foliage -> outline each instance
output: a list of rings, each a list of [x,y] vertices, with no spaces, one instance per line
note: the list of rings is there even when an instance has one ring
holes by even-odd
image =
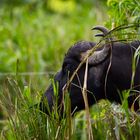
[[[28,7],[19,7],[12,9],[12,13],[5,7],[1,9],[0,20],[1,25],[0,32],[1,36],[0,41],[0,49],[2,53],[0,55],[0,62],[1,64],[0,71],[9,72],[15,72],[16,68],[17,58],[18,60],[18,72],[31,71],[43,71],[44,69],[51,70],[53,65],[53,70],[56,70],[58,66],[60,66],[63,55],[66,49],[70,47],[74,42],[80,39],[88,39],[90,35],[89,32],[93,25],[93,21],[95,21],[95,13],[94,15],[92,9],[85,9],[85,11],[75,8],[73,12],[67,16],[62,14],[52,14],[47,11],[47,14],[40,8],[34,11]],[[60,53],[57,56],[56,53]],[[69,24],[71,26],[66,26]],[[100,19],[97,21],[100,22]]]
[[[125,30],[123,30],[116,35],[117,36],[123,38],[127,37],[126,36],[130,38],[134,38],[138,35],[140,34],[140,30],[139,26],[136,26],[140,24],[140,4],[139,0],[108,0],[107,3],[108,8],[109,20],[107,23],[107,26],[109,26],[113,28],[117,27],[121,25],[135,24],[137,25],[133,27],[135,28],[131,28],[128,32],[125,32]]]
[[[114,26],[116,27],[120,25],[131,23],[139,23],[140,21],[140,4],[139,0],[108,0],[107,4],[109,8],[109,13],[111,22],[114,22],[115,25]]]
[[[68,4],[66,0],[58,0],[57,5],[53,6],[54,2],[45,0],[38,1],[36,0],[25,0],[21,1],[17,0],[6,0],[0,10],[0,58],[0,102],[5,118],[0,123],[1,134],[0,139],[4,140],[45,139],[71,139],[75,140],[79,139],[83,140],[86,139],[85,116],[84,112],[79,113],[72,119],[69,113],[69,100],[67,96],[66,103],[67,108],[66,113],[67,117],[60,120],[57,110],[57,105],[54,112],[50,117],[39,111],[38,107],[34,108],[33,104],[37,104],[40,100],[41,94],[44,93],[45,89],[49,82],[50,75],[48,76],[49,72],[57,71],[61,66],[64,54],[69,47],[79,40],[93,40],[92,32],[89,30],[94,26],[99,24],[103,25],[107,16],[106,13],[106,8],[103,2],[97,1],[75,0],[77,1],[71,0]],[[98,104],[94,106],[90,110],[92,121],[93,136],[95,140],[110,139],[108,140],[122,139],[139,140],[140,122],[140,118],[137,114],[128,111],[125,99],[123,107],[112,105],[106,101],[102,101]],[[139,16],[139,5],[136,5],[136,1],[139,4],[138,0],[129,1],[125,0],[121,1],[113,0],[108,1],[110,20],[107,25],[111,28],[111,25],[116,26],[132,22],[138,22]],[[39,72],[37,75],[31,72]],[[126,10],[128,15],[126,17]]]
[[[22,140],[27,139],[25,140],[36,139],[43,140],[48,139],[52,140],[55,139],[59,140],[68,139],[78,140],[78,139],[82,140],[86,140],[86,131],[85,127],[86,123],[85,114],[84,112],[78,113],[73,119],[69,112],[69,96],[66,96],[65,99],[66,116],[64,118],[59,116],[59,112],[57,112],[57,105],[52,109],[54,109],[53,113],[49,116],[39,110],[38,107],[31,106],[35,98],[31,98],[31,91],[30,86],[26,86],[23,93],[21,93],[20,89],[17,84],[13,78],[9,80],[9,84],[17,91],[15,95],[16,99],[15,102],[11,102],[11,98],[10,91],[7,90],[7,94],[10,98],[6,98],[6,96],[2,96],[1,99],[3,102],[6,110],[8,110],[8,106],[12,107],[11,108],[11,112],[7,111],[8,115],[9,122],[5,122],[5,126],[1,133],[1,139],[4,140],[8,139],[9,140],[17,140],[21,139]],[[126,106],[119,106],[114,104],[112,105],[108,102],[103,101],[90,109],[93,135],[94,139],[96,140],[100,139],[101,140],[107,139],[112,140],[121,139],[128,140],[126,139],[133,140],[139,140],[139,130],[140,130],[139,126],[140,118],[136,113],[130,112]],[[7,102],[9,104],[4,104]],[[57,93],[56,96],[57,99]]]

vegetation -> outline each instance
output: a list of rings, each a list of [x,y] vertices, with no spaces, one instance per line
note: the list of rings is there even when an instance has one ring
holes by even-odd
[[[119,1],[115,0],[108,0],[107,4],[110,9],[109,8],[110,22],[116,25],[113,26],[118,26],[123,24],[134,23],[139,23],[140,19],[140,14],[139,16],[140,10],[140,5],[138,0],[123,0]]]
[[[67,49],[76,42],[80,40],[95,40],[90,29],[96,25],[103,25],[105,24],[110,28],[125,24],[126,25],[132,23],[138,25],[140,12],[140,4],[138,0],[123,0],[119,1],[115,0],[108,0],[107,5],[105,0],[103,1],[89,0],[88,2],[85,0],[80,1],[78,0],[64,1],[58,0],[57,2],[44,0],[36,1],[38,0],[23,0],[22,2],[18,0],[7,1],[3,1],[0,10],[0,60],[0,105],[1,103],[0,112],[0,117],[2,118],[0,122],[0,128],[1,132],[0,139],[5,140],[22,140],[26,139],[47,140],[47,139],[52,140],[56,139],[60,140],[64,139],[81,140],[87,139],[87,134],[85,117],[85,112],[83,111],[79,113],[72,119],[69,111],[69,99],[67,96],[65,100],[67,117],[60,120],[58,112],[54,110],[50,117],[32,106],[38,103],[47,86],[51,81],[48,79],[53,78],[53,74],[61,67],[63,57]],[[127,139],[134,140],[140,140],[140,118],[136,113],[132,112],[128,109],[126,97],[124,98],[122,106],[111,104],[107,101],[102,101],[90,108],[92,132],[94,140],[120,140],[118,139],[127,140]],[[119,38],[123,38],[133,40],[134,37],[139,39],[139,28],[136,26],[131,26],[134,27],[127,30],[119,30],[113,33]],[[127,95],[131,91],[125,91]],[[107,13],[110,15],[108,19]],[[137,55],[139,56],[139,51]]]

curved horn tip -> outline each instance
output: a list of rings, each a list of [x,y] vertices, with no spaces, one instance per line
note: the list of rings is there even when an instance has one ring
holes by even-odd
[[[95,26],[97,27],[93,27],[92,30],[98,30],[104,33],[105,34],[106,34],[110,31],[105,27],[101,26]]]
[[[106,28],[103,26],[96,26],[91,29],[92,30],[97,30],[102,28]]]
[[[102,34],[98,33],[100,34],[96,34],[95,37],[104,37],[106,35]]]

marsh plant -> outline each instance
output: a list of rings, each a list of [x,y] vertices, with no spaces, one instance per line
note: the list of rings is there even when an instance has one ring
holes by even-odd
[[[65,51],[68,49],[69,45],[80,39],[93,40],[89,30],[93,26],[99,23],[106,23],[107,26],[114,29],[110,34],[112,37],[117,36],[118,41],[128,42],[135,39],[139,39],[139,17],[140,13],[139,8],[140,5],[138,0],[126,0],[120,1],[112,0],[108,0],[109,12],[110,17],[108,23],[106,20],[106,10],[104,3],[97,6],[95,0],[93,8],[90,0],[89,6],[79,5],[73,9],[69,9],[67,14],[64,15],[63,4],[60,12],[50,9],[53,11],[40,9],[41,5],[36,3],[35,9],[32,3],[19,7],[15,5],[9,10],[8,4],[0,9],[0,31],[1,35],[0,40],[0,79],[0,114],[1,119],[0,122],[0,140],[7,140],[64,140],[68,139],[75,140],[83,140],[87,139],[102,140],[140,140],[140,118],[139,114],[129,109],[127,99],[132,89],[123,92],[124,97],[122,97],[122,105],[112,104],[108,101],[103,100],[90,108],[87,107],[85,111],[78,112],[72,117],[73,114],[70,113],[70,107],[71,103],[69,98],[69,94],[66,90],[65,99],[64,97],[65,110],[64,115],[60,117],[57,101],[58,95],[58,85],[53,82],[53,73],[60,67]],[[41,111],[38,104],[43,93],[44,93],[46,86],[50,81],[53,85],[55,94],[53,111],[48,115]],[[131,82],[133,86],[133,78],[135,74],[136,65],[140,55],[139,47],[134,55],[132,67],[133,73]],[[85,83],[83,89],[83,95],[86,94],[86,72],[85,73]],[[36,71],[41,73],[31,73]],[[87,100],[85,97],[85,105]],[[139,95],[139,91],[136,91]]]
[[[29,139],[38,139],[43,140],[48,139],[52,140],[56,139],[60,140],[65,139],[74,139],[72,140],[81,139],[88,139],[92,140],[93,139],[98,140],[98,139],[102,140],[106,139],[113,140],[121,140],[119,139],[128,140],[126,139],[133,140],[139,140],[140,136],[140,117],[135,111],[129,109],[127,99],[129,96],[132,89],[123,92],[124,97],[122,97],[122,105],[111,104],[107,101],[103,100],[95,105],[91,108],[85,107],[85,111],[79,112],[73,116],[70,109],[71,101],[70,103],[69,93],[65,90],[64,103],[64,111],[63,115],[62,115],[58,105],[58,84],[53,82],[53,78],[51,81],[53,85],[54,95],[55,95],[54,99],[54,103],[53,110],[46,114],[40,110],[38,102],[38,98],[40,98],[41,93],[34,97],[32,93],[33,92],[31,82],[27,85],[24,85],[22,90],[20,87],[17,77],[8,77],[5,81],[3,93],[1,96],[1,103],[4,111],[7,117],[5,124],[1,131],[1,139],[5,140],[6,139],[10,140]],[[133,69],[132,80],[132,86],[133,84],[133,80],[135,73],[136,66],[140,55],[140,48],[139,46],[134,55],[132,69]],[[83,95],[84,101],[86,106],[87,98],[85,97],[86,93],[86,80],[87,76],[85,71],[84,87],[80,87],[83,89]],[[122,26],[121,28],[117,28],[113,31],[117,31],[123,28],[123,29],[129,26]]]

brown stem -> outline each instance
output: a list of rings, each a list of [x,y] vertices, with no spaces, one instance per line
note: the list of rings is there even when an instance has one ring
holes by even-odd
[[[93,140],[93,137],[91,124],[90,117],[89,108],[87,94],[87,81],[88,67],[88,60],[87,58],[86,65],[86,66],[84,78],[84,83],[82,93],[85,105],[86,116],[87,128],[87,134],[88,140]]]

